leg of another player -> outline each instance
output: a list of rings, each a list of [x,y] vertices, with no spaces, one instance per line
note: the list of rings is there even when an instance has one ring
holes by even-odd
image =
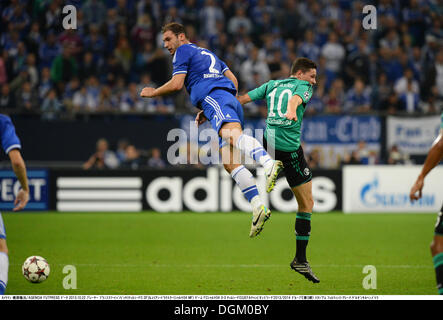
[[[236,148],[246,155],[247,155],[263,166],[267,175],[271,172],[274,162],[274,161],[268,154],[258,140],[251,136],[244,134],[241,127],[240,123],[236,122],[225,122],[222,126],[218,134],[227,142],[232,146]]]
[[[8,250],[6,242],[6,239],[2,238],[0,238],[0,295],[3,295],[5,292],[8,280],[8,273],[9,265]],[[0,218],[1,220],[1,215]]]
[[[299,207],[297,214],[295,225],[296,241],[296,255],[290,265],[292,269],[301,274],[310,281],[314,283],[319,283],[320,281],[313,272],[306,258],[306,250],[310,236],[311,224],[311,216],[314,202],[312,196],[312,181],[310,181],[297,187],[292,188],[294,194],[297,200]]]
[[[251,204],[253,213],[250,237],[253,237],[259,234],[263,228],[264,222],[269,218],[271,213],[269,209],[266,208],[260,198],[256,184],[256,180],[249,170],[240,163],[241,155],[238,150],[230,145],[227,144],[220,149],[223,165],[227,172],[231,174],[232,177],[243,193],[245,197]]]
[[[298,210],[296,218],[295,227],[297,246],[296,255],[297,261],[302,262],[306,262],[306,250],[308,243],[310,235],[311,227],[311,219],[312,211],[314,203],[312,195],[312,180],[299,186],[292,188],[292,190],[296,198],[298,205]]]
[[[231,174],[231,176],[237,184],[244,195],[254,208],[259,208],[262,204],[259,196],[255,178],[249,170],[241,164],[241,156],[239,151],[230,145],[226,144],[225,146],[220,149],[223,164],[226,171]]]
[[[438,293],[441,295],[443,294],[443,208],[442,211],[439,215],[434,237],[430,247],[436,274],[436,277]]]

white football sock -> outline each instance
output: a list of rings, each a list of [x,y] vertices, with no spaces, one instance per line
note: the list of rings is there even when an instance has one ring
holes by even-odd
[[[256,181],[254,177],[250,171],[242,165],[232,170],[231,175],[235,181],[244,195],[254,208],[262,203],[259,197],[258,190],[256,185]],[[258,201],[261,203],[258,205]]]
[[[2,289],[6,289],[8,279],[9,259],[7,254],[4,252],[0,252],[0,288],[0,292],[5,291]]]
[[[260,165],[264,167],[266,174],[269,174],[272,168],[274,161],[269,155],[263,147],[258,140],[251,136],[245,135],[247,134],[242,134],[238,139],[236,145],[237,149],[241,150],[245,155],[247,155],[256,161],[260,163]]]

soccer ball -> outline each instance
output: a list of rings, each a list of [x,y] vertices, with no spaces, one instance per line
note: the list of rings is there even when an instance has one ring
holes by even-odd
[[[48,263],[43,257],[39,256],[29,256],[25,261],[22,267],[23,276],[29,281],[33,283],[40,283],[47,279],[50,273],[50,268]]]

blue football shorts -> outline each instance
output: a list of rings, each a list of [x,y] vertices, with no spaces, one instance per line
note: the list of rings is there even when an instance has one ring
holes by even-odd
[[[227,91],[222,89],[213,89],[203,100],[200,104],[205,116],[210,122],[212,127],[218,134],[222,125],[227,122],[239,122],[242,128],[244,127],[244,118],[242,105],[239,102],[234,95]],[[228,143],[219,136],[219,147],[221,148]]]

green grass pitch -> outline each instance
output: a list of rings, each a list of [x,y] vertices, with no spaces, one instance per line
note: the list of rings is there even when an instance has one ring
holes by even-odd
[[[308,259],[321,282],[314,285],[288,267],[295,253],[294,214],[274,212],[261,234],[256,238],[248,238],[251,218],[250,214],[237,212],[227,213],[58,213],[3,213],[10,256],[9,282],[6,294],[47,295],[51,294],[104,295],[266,295],[436,295],[435,275],[429,250],[436,214],[370,214],[348,215],[336,212],[332,213],[313,214],[311,238],[308,248]],[[47,259],[51,268],[50,278],[40,284],[31,284],[22,277],[21,264],[30,255],[40,255]],[[63,289],[64,265],[75,265],[77,273],[77,289]],[[362,287],[365,265],[374,265],[377,271],[377,288],[368,290]]]

